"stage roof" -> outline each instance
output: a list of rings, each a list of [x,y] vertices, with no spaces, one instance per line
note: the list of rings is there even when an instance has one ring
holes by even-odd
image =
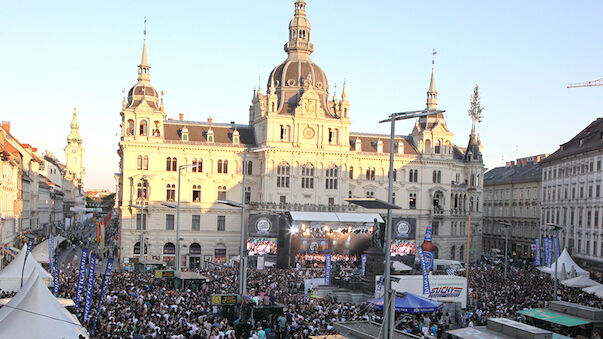
[[[383,223],[384,221],[380,215],[375,213],[347,213],[325,212],[313,212],[295,211],[291,211],[290,214],[294,222],[295,221],[318,222],[329,222],[352,223],[373,223],[376,218],[378,222]]]

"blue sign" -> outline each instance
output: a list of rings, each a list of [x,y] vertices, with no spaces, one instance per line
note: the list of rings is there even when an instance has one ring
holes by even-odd
[[[545,264],[548,268],[549,267],[551,266],[551,240],[552,239],[544,237],[545,255]]]
[[[535,258],[534,262],[535,266],[541,266],[541,259],[540,240],[541,239],[537,238],[535,240]]]
[[[54,268],[54,272],[53,270],[54,276],[53,293],[55,296],[58,295],[59,291],[60,278],[59,275],[59,267],[58,263],[55,263]],[[55,262],[56,258],[56,254],[55,256],[49,257],[49,262]]]
[[[424,295],[429,295],[430,293],[430,286],[429,282],[427,266],[424,257],[424,253],[421,247],[417,247],[417,252],[419,256],[423,279],[423,291],[422,291]]]
[[[330,254],[326,254],[325,259],[325,285],[330,285],[331,277],[331,256]]]
[[[555,260],[557,260],[560,254],[560,248],[559,239],[556,237],[553,238],[554,252]]]
[[[84,310],[84,322],[88,322],[90,317],[89,313],[92,301],[93,293],[94,282],[95,272],[95,254],[91,253],[88,273],[88,277],[86,294]]]
[[[109,282],[111,276],[111,272],[113,264],[113,258],[109,258],[107,262],[105,273],[103,277],[102,285],[101,288],[99,301],[96,314],[95,313],[94,324],[92,330],[93,334],[95,332],[96,324],[102,305],[104,299],[107,286]]]
[[[53,234],[54,233],[50,232],[48,241],[49,253],[49,265],[50,271],[52,274],[54,267],[53,262],[52,257],[53,259],[54,249],[54,239]]]
[[[365,276],[365,271],[366,267],[367,257],[364,253],[361,257],[361,276]]]
[[[81,258],[80,263],[78,279],[77,286],[75,304],[75,309],[79,308],[82,293],[85,280],[88,252],[87,248],[82,248]]]
[[[426,267],[428,271],[433,269],[434,261],[434,253],[430,251],[423,251],[423,256],[425,263]]]

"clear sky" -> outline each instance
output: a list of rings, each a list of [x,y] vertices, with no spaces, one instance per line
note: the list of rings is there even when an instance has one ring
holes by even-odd
[[[447,110],[447,120],[457,145],[466,146],[471,124],[467,111],[472,88],[479,84],[485,118],[479,129],[484,147],[484,157],[487,168],[499,166],[514,158],[542,153],[551,153],[602,113],[603,87],[565,89],[567,83],[603,78],[603,30],[600,25],[603,1],[401,1],[307,0],[307,13],[312,25],[313,59],[327,74],[331,89],[347,80],[353,131],[388,133],[388,127],[376,123],[391,112],[424,108],[431,67],[431,50],[436,49],[436,82],[440,108]],[[247,123],[249,103],[260,76],[264,92],[269,72],[287,57],[282,48],[288,37],[288,23],[293,15],[293,0],[269,0],[253,1],[0,1],[0,120],[12,121],[11,131],[20,141],[56,153],[62,161],[73,105],[77,105],[85,149],[86,188],[114,188],[114,174],[118,169],[117,149],[122,93],[134,85],[142,48],[144,16],[148,18],[148,52],[152,85],[165,92],[165,105],[169,118],[184,112],[186,120],[206,120],[210,115],[217,122]],[[397,131],[406,135],[412,131],[412,122],[398,123]]]

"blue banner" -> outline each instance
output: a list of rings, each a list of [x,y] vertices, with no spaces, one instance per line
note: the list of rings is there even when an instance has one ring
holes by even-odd
[[[50,273],[52,273],[54,268],[53,261],[52,259],[54,254],[54,239],[53,234],[54,233],[50,232],[48,241],[49,255],[49,263]]]
[[[555,237],[553,238],[554,250],[555,248],[554,253],[555,261],[557,260],[560,254],[560,246],[558,237]]]
[[[105,295],[106,289],[110,279],[113,263],[113,258],[109,258],[107,262],[105,273],[103,277],[98,305],[94,320],[94,324],[92,329],[92,333],[95,333],[96,323],[99,315],[103,302]]]
[[[545,265],[548,267],[550,267],[551,263],[551,240],[552,239],[544,237],[544,243],[545,249],[544,247],[545,253]]]
[[[60,280],[59,273],[59,267],[58,263],[55,262],[56,260],[56,255],[53,256],[49,258],[49,262],[54,262],[54,279],[53,293],[56,297],[58,295],[59,291]]]
[[[330,254],[326,254],[325,259],[325,285],[330,285],[331,277],[331,256]]]
[[[540,240],[541,239],[537,238],[535,240],[535,257],[534,262],[535,266],[541,266],[541,255],[540,244]]]
[[[80,263],[78,279],[77,286],[75,304],[75,309],[79,308],[82,293],[85,280],[88,252],[87,248],[82,248],[81,258]]]
[[[21,277],[21,281],[20,285],[22,288],[23,284],[23,279],[24,271],[28,256],[31,251],[33,244],[33,237],[28,237],[27,247],[26,248],[26,252],[22,269]]]
[[[361,276],[365,276],[365,271],[366,267],[367,257],[364,253],[361,257]]]
[[[87,281],[87,286],[85,302],[84,309],[84,322],[88,322],[90,317],[89,313],[92,301],[93,293],[94,282],[95,266],[95,254],[91,252]]]
[[[427,266],[424,258],[424,254],[422,249],[419,245],[419,247],[417,247],[417,252],[419,256],[423,279],[423,291],[422,291],[424,295],[429,295],[430,293],[430,286],[429,282]]]

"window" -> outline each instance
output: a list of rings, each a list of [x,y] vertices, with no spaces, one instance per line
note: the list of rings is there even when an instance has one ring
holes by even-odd
[[[442,141],[438,140],[435,142],[434,149],[434,153],[439,154],[440,154],[441,150],[441,142]]]
[[[201,159],[193,159],[192,162],[193,167],[192,168],[192,172],[196,172],[201,173],[203,172],[203,160]]]
[[[277,187],[280,188],[288,188],[289,186],[289,181],[290,167],[288,163],[282,163],[278,165],[277,170]]]
[[[314,187],[314,168],[312,164],[307,164],[302,166],[302,188],[305,189],[313,189]]]
[[[595,189],[596,197],[600,197],[600,185],[598,182],[595,187]]]
[[[139,135],[142,136],[147,136],[147,131],[148,129],[147,122],[148,121],[144,120],[140,122]]]
[[[588,190],[588,197],[591,198],[593,197],[593,193],[592,186],[589,185]]]
[[[366,193],[366,197],[369,198],[373,198],[374,196],[374,192],[372,191],[367,191]]]
[[[217,216],[217,231],[225,231],[226,226],[225,217],[226,216]]]
[[[140,255],[140,241],[138,242],[136,242],[133,249],[133,254],[136,255]],[[144,254],[148,254],[148,250],[146,242],[145,241],[144,248]]]
[[[329,144],[333,144],[334,142],[335,137],[334,136],[334,132],[332,128],[329,128],[328,131],[328,140]]]
[[[328,189],[334,189],[336,190],[338,185],[338,181],[337,177],[338,173],[337,166],[332,165],[331,167],[327,169],[326,173],[326,177],[325,188]]]
[[[441,183],[441,171],[437,171],[437,183]],[[479,174],[478,177],[479,179]]]
[[[218,186],[218,200],[226,200],[226,187],[224,186]]]
[[[280,125],[280,137],[281,141],[288,141],[288,139],[287,126],[283,125]]]
[[[433,171],[432,180],[433,183],[437,183],[437,171]]]
[[[395,199],[396,195],[395,192],[392,192],[392,204],[396,205],[395,204]]]
[[[166,189],[166,201],[171,201],[171,202],[175,201],[175,184],[167,184]]]
[[[166,214],[165,224],[166,228],[166,230],[174,230],[174,214]]]
[[[596,170],[599,171],[601,170],[601,160],[597,160],[596,165]]]
[[[409,182],[418,182],[418,170],[412,170],[412,168],[409,172]]]
[[[136,229],[140,231],[141,227],[145,230],[147,229],[147,216],[146,212],[145,214],[138,213],[136,216]]]
[[[583,198],[584,194],[584,188],[582,185],[580,188],[580,198]]]
[[[282,195],[279,198],[279,202],[282,204],[286,204],[286,196]]]
[[[128,122],[126,133],[127,136],[134,136],[135,127],[134,124],[134,120],[130,119]]]
[[[452,246],[451,247],[450,254],[450,258],[451,260],[455,260],[455,255],[456,249],[454,245]]]
[[[416,193],[410,193],[409,196],[409,209],[416,209]]]
[[[348,192],[348,198],[352,198],[352,192],[350,189]]]
[[[334,204],[334,199],[333,197],[329,197],[328,200],[328,204],[329,206],[333,206]]]
[[[147,194],[148,190],[148,183],[145,179],[145,181],[141,182],[138,183],[137,188],[137,199],[143,199],[147,200],[148,198]]]
[[[140,154],[137,158],[137,170],[142,170],[143,168],[143,163],[142,165],[143,159],[141,155]]]
[[[143,159],[142,167],[144,167],[141,169],[145,170],[148,170],[149,163],[149,159],[148,156],[144,156]]]
[[[218,165],[217,172],[220,173],[227,174],[228,172],[228,161],[226,160],[218,160]]]
[[[246,187],[245,192],[245,203],[248,204],[250,203],[251,199],[251,187]]]
[[[192,215],[192,231],[200,231],[200,215]]]
[[[353,179],[354,174],[354,170],[353,172],[354,168],[352,167],[350,167],[349,170],[349,177],[352,181],[354,178]]]
[[[253,173],[253,163],[252,161],[248,161],[247,164],[247,175],[252,175]]]
[[[166,157],[166,171],[177,171],[177,159],[176,157],[170,158],[172,157],[168,157],[167,159]]]
[[[366,180],[369,180],[374,181],[375,179],[375,168],[367,168],[366,173]]]
[[[435,236],[439,235],[439,221],[433,221],[432,224],[432,234]]]
[[[195,202],[200,202],[201,200],[201,185],[193,185],[192,190],[192,201]]]

